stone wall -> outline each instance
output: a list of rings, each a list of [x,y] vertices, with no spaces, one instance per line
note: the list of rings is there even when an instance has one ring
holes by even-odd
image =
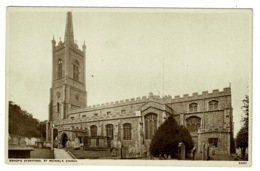
[[[144,104],[145,103],[132,103],[134,104],[124,105],[120,105],[113,107],[101,107],[91,108],[87,110],[79,112],[74,112],[69,114],[69,118],[80,119],[88,121],[103,120],[115,119],[132,117],[136,116],[136,111],[138,111],[140,106]]]
[[[120,141],[124,147],[128,148],[135,147],[137,142],[138,143],[138,147],[137,152],[139,152],[140,134],[140,126],[141,118],[139,117],[133,117],[135,118],[130,118],[119,120],[121,119],[101,121],[103,122],[98,121],[75,123],[67,125],[56,125],[56,128],[60,129],[59,130],[59,139],[63,138],[61,137],[63,133],[66,133],[72,143],[75,143],[76,133],[75,135],[77,129],[82,130],[86,130],[86,134],[84,135],[90,135],[90,127],[94,125],[95,126],[97,127],[97,136],[107,136],[106,133],[106,125],[111,124],[113,125],[113,139],[111,144],[114,144],[115,141]],[[123,124],[125,124],[126,123],[130,123],[131,125],[131,140],[124,140],[123,137]]]
[[[97,135],[106,136],[106,124],[112,124],[114,129],[114,135],[112,144],[116,141],[121,141],[125,149],[130,149],[130,151],[136,150],[135,152],[140,154],[140,152],[145,153],[145,151],[149,153],[149,147],[151,140],[144,139],[145,135],[144,117],[146,114],[153,113],[157,114],[158,118],[157,128],[159,127],[169,115],[173,115],[179,124],[186,126],[186,120],[190,117],[195,116],[201,118],[201,126],[196,134],[192,133],[192,138],[199,150],[203,142],[207,142],[210,137],[219,139],[218,147],[215,148],[216,153],[223,154],[229,153],[230,147],[230,139],[231,129],[230,131],[232,113],[230,89],[228,88],[221,92],[215,90],[211,93],[204,92],[200,95],[194,94],[194,97],[186,96],[182,98],[177,98],[171,99],[171,103],[167,103],[172,96],[166,96],[166,99],[155,96],[150,93],[148,97],[144,96],[129,100],[129,99],[83,108],[72,110],[70,112],[67,119],[63,119],[59,121],[55,121],[54,124],[62,129],[69,129],[73,128],[87,130],[89,136],[90,126],[95,125],[98,129]],[[132,140],[123,140],[123,123],[130,123],[132,126]],[[217,100],[219,103],[218,109],[211,111],[208,108],[208,102],[212,100]],[[198,111],[192,112],[189,111],[189,104],[194,103],[198,103]],[[71,90],[71,96],[74,95]],[[198,99],[195,98],[197,95]]]
[[[211,146],[210,147],[210,155],[212,155],[214,150],[215,155],[216,154],[230,154],[230,133],[226,132],[209,132],[207,133],[199,134],[198,139],[198,152],[201,152],[203,143],[209,143],[209,138],[218,138],[218,140],[217,147]]]

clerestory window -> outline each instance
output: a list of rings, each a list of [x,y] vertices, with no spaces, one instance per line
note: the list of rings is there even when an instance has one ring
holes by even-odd
[[[217,100],[213,100],[209,102],[209,109],[210,111],[214,110],[218,110],[218,101]]]
[[[189,106],[189,111],[192,112],[197,112],[198,110],[198,104],[196,103],[191,103]]]

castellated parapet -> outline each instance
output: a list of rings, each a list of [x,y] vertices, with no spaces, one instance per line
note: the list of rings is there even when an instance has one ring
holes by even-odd
[[[171,98],[171,103],[175,103],[188,101],[204,99],[217,97],[231,95],[231,88],[229,87],[225,88],[224,87],[223,91],[219,91],[219,89],[215,89],[210,93],[207,91],[203,91],[202,94],[197,93],[199,92],[192,93],[192,95],[191,96],[187,94],[184,94],[183,97],[178,96],[180,95],[175,96],[172,100]]]
[[[99,110],[107,108],[112,108],[122,106],[131,105],[139,103],[144,103],[150,101],[155,101],[164,104],[171,103],[175,103],[188,101],[204,99],[218,97],[222,96],[231,95],[231,90],[228,86],[228,88],[224,88],[223,91],[219,91],[219,89],[215,89],[210,93],[207,91],[203,91],[202,94],[197,93],[199,92],[192,93],[191,97],[189,94],[185,94],[181,97],[178,95],[173,98],[171,97],[173,96],[168,95],[161,97],[158,95],[152,95],[154,94],[150,92],[148,97],[146,96],[139,97],[128,99],[112,102],[105,103],[89,106],[88,106],[84,108],[80,108],[72,110],[68,113],[72,114],[80,112],[89,111]]]

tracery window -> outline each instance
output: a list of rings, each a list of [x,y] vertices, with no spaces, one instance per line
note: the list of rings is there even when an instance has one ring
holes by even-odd
[[[186,128],[187,128],[189,132],[198,132],[198,131],[200,127],[201,119],[199,117],[193,116],[191,118],[190,116],[187,120],[186,118]]]
[[[113,125],[112,124],[108,124],[107,126],[106,124],[106,135],[112,139],[113,141]]]
[[[196,103],[191,103],[189,106],[189,111],[192,112],[197,112],[198,110],[198,104]]]
[[[79,63],[76,59],[73,64],[73,78],[74,80],[79,81]]]
[[[145,138],[148,139],[152,139],[152,138],[155,133],[157,129],[157,115],[152,113],[150,114],[145,115]]]
[[[91,137],[93,137],[97,136],[97,126],[93,125],[90,127]]]
[[[218,101],[217,100],[213,100],[209,102],[209,110],[218,110]]]
[[[60,58],[58,61],[58,79],[61,79],[62,77],[62,61]]]
[[[123,139],[126,140],[131,140],[131,128],[132,130],[131,125],[130,123],[126,123],[124,124],[123,125]]]

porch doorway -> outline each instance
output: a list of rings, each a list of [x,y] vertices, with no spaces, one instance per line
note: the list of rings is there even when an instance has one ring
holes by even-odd
[[[67,147],[66,146],[67,140],[68,142],[68,137],[66,133],[63,133],[63,134],[61,138],[61,143],[63,148]]]

